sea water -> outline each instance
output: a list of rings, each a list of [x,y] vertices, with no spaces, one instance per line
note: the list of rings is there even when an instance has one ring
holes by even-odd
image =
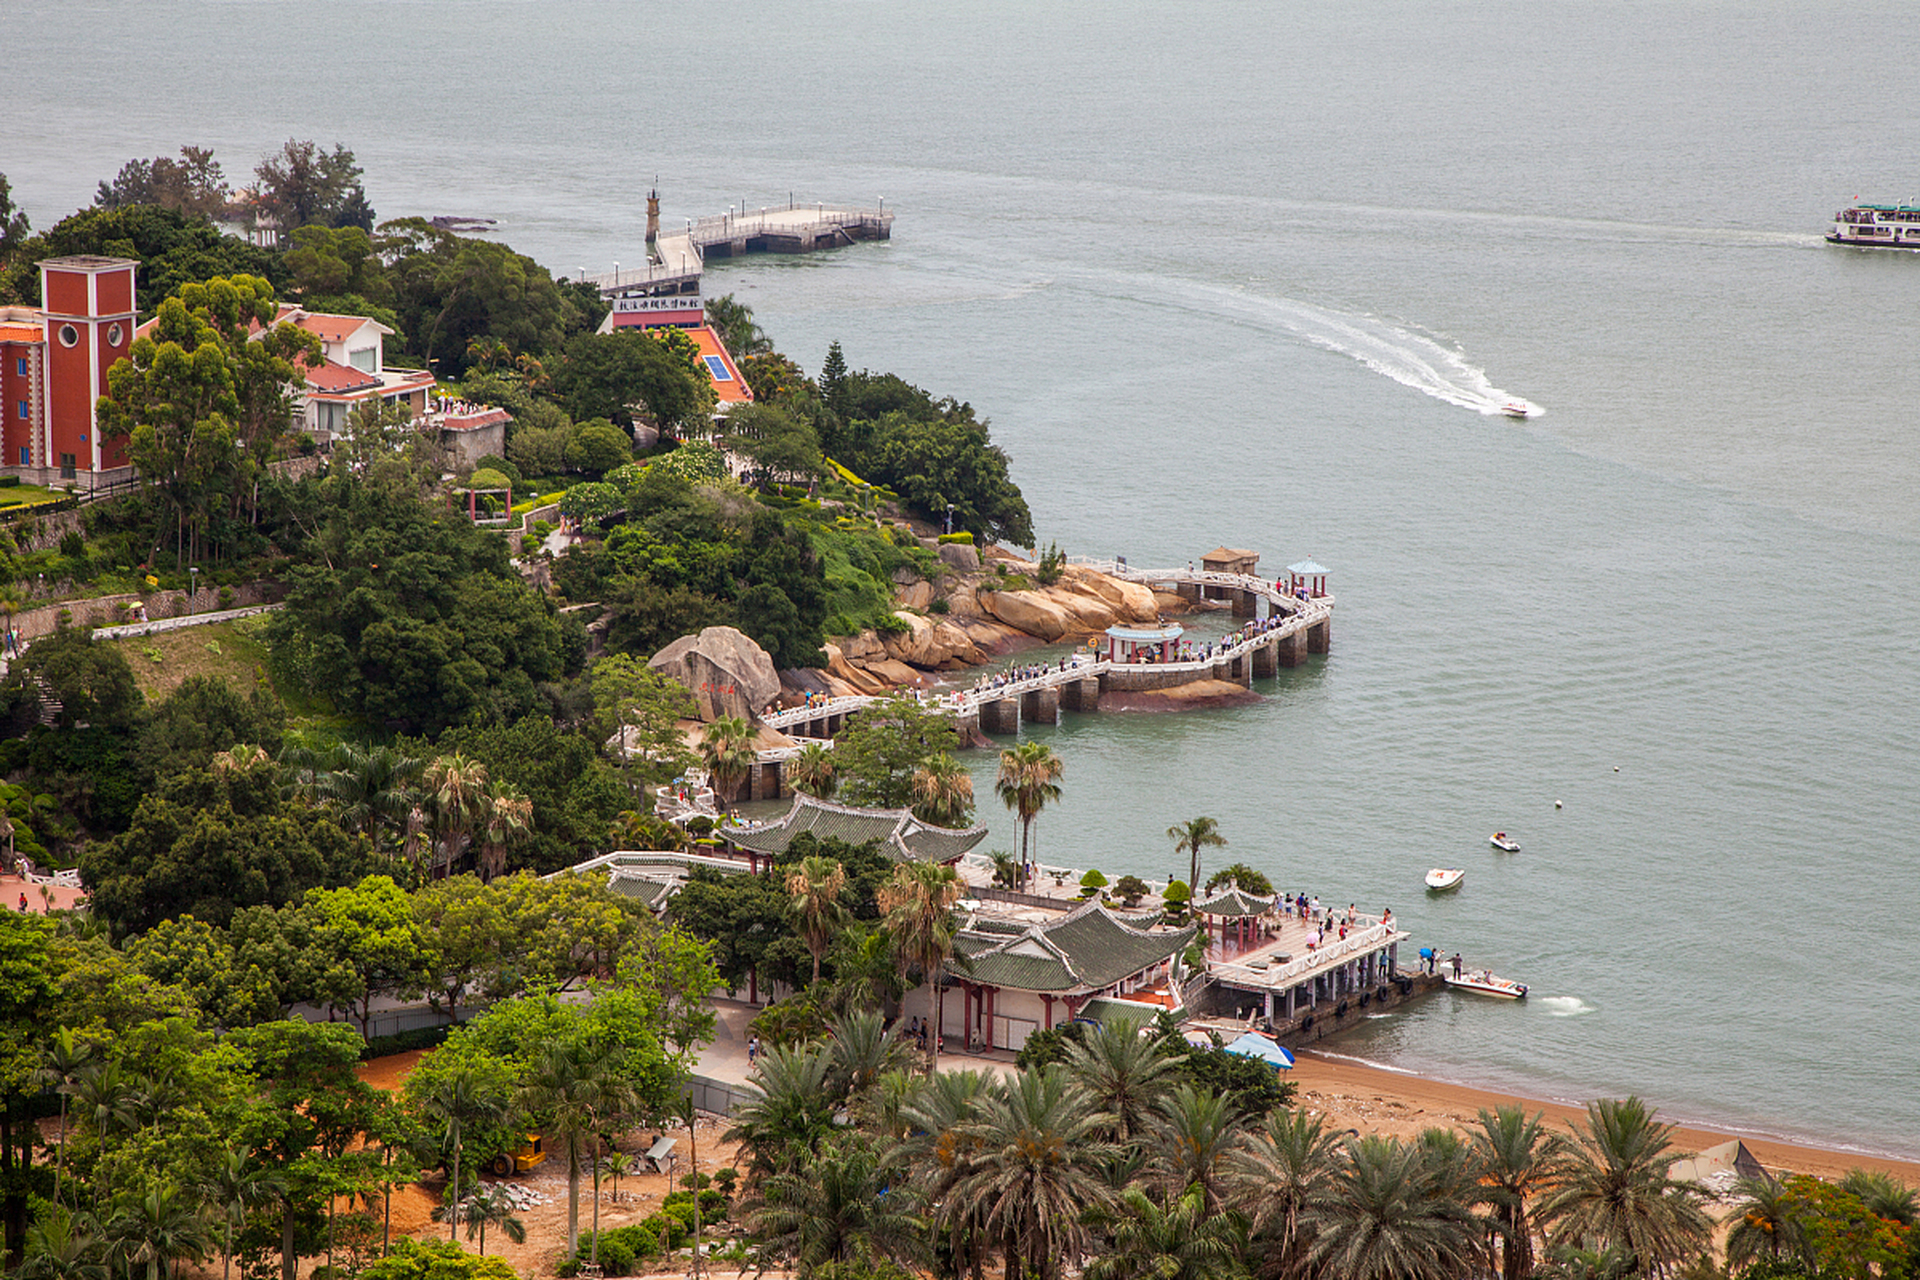
[[[1391,908],[1415,938],[1532,985],[1521,1005],[1444,994],[1353,1033],[1339,1050],[1400,1068],[1559,1098],[1638,1092],[1675,1116],[1920,1156],[1920,1057],[1913,1053],[1920,618],[1920,364],[1912,331],[1920,256],[1835,249],[1818,238],[1836,207],[1920,194],[1901,119],[1920,19],[1912,5],[1689,0],[1669,5],[1384,0],[1201,7],[969,0],[933,7],[836,0],[801,6],[342,0],[314,13],[256,0],[15,0],[0,60],[11,102],[0,165],[39,227],[69,213],[127,158],[213,145],[235,177],[289,136],[353,147],[380,215],[487,215],[508,242],[566,276],[642,260],[643,194],[658,181],[669,221],[787,202],[884,203],[899,214],[892,243],[717,266],[705,286],[746,300],[780,347],[816,371],[826,348],[974,403],[1010,454],[1043,543],[1177,565],[1220,543],[1257,549],[1268,572],[1310,555],[1333,570],[1333,654],[1262,685],[1259,706],[1187,715],[1074,715],[1035,731],[1065,758],[1064,796],[1035,826],[1041,860],[1153,877],[1184,869],[1164,829],[1205,813],[1231,841],[1209,864],[1241,859],[1330,903]],[[990,798],[991,754],[972,758],[994,847],[1017,848],[1018,830]],[[1469,869],[1459,892],[1430,900],[1419,882],[1433,864]],[[1511,397],[1542,410],[1524,423],[1497,416]],[[1486,846],[1495,828],[1520,840],[1518,856]]]

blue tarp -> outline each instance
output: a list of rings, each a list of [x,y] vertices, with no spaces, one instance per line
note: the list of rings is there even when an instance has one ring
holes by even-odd
[[[1291,1052],[1271,1039],[1254,1032],[1247,1032],[1225,1047],[1226,1051],[1262,1060],[1279,1069],[1288,1069],[1293,1067],[1295,1060]]]

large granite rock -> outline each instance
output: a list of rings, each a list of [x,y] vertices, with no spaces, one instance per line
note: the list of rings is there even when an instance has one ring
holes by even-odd
[[[976,548],[970,545],[959,543],[940,544],[936,552],[941,562],[964,572],[976,571],[980,566],[980,559]]]
[[[1018,630],[1046,642],[1056,641],[1075,631],[1082,629],[1071,614],[1058,603],[1032,591],[978,592],[979,603],[992,617]]]
[[[780,678],[768,654],[743,633],[732,627],[708,627],[696,636],[682,636],[655,654],[648,665],[674,679],[693,692],[701,721],[709,723],[724,716],[740,716],[752,723],[780,692]]]
[[[918,668],[933,669],[946,667],[950,664],[973,665],[982,660],[979,650],[961,629],[946,621],[936,621],[902,610],[894,615],[909,629],[903,633],[886,636],[883,643],[889,657]]]
[[[932,583],[916,579],[900,585],[896,591],[896,602],[902,609],[924,610],[930,605],[934,597]]]
[[[1112,610],[1117,621],[1132,623],[1150,623],[1157,620],[1159,612],[1154,592],[1143,584],[1129,582],[1079,566],[1065,566],[1059,585],[1065,589],[1101,600]]]

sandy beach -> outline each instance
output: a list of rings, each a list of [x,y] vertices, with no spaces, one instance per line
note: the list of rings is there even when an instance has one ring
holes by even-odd
[[[1481,1090],[1336,1059],[1310,1049],[1297,1052],[1297,1064],[1289,1076],[1298,1087],[1297,1106],[1324,1114],[1334,1128],[1410,1136],[1430,1127],[1463,1128],[1474,1123],[1477,1111],[1514,1103],[1545,1114],[1550,1125],[1561,1128],[1585,1118],[1584,1108]],[[1682,1125],[1675,1138],[1686,1151],[1698,1151],[1738,1136],[1771,1172],[1791,1171],[1835,1179],[1854,1167],[1886,1171],[1914,1186],[1920,1186],[1920,1162],[1833,1151],[1737,1132]]]

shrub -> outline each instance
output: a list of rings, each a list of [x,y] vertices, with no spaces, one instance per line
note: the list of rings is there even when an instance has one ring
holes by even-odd
[[[1063,573],[1065,565],[1065,556],[1055,543],[1050,543],[1048,548],[1039,558],[1035,577],[1043,585],[1050,586],[1058,582]]]
[[[1131,908],[1137,905],[1139,901],[1151,891],[1151,887],[1143,880],[1131,873],[1120,878],[1114,885],[1114,891],[1119,897],[1123,906]]]
[[[512,485],[509,477],[501,471],[483,467],[474,471],[469,477],[467,488],[476,490],[507,489]]]
[[[734,1167],[729,1166],[717,1169],[712,1176],[715,1184],[724,1196],[731,1197],[738,1179],[738,1171]]]
[[[1095,896],[1099,890],[1108,884],[1108,879],[1097,869],[1090,869],[1081,878],[1079,882],[1082,887],[1081,897],[1086,898]]]
[[[975,540],[974,535],[971,531],[963,531],[955,533],[938,535],[938,544],[955,544],[974,545]]]
[[[928,612],[937,615],[947,615],[950,611],[950,601],[945,597],[939,597],[932,600],[928,606]]]
[[[524,479],[523,473],[512,463],[496,455],[485,455],[476,463],[476,470],[490,470],[502,473],[515,488],[521,487]]]
[[[222,586],[219,591],[218,604],[220,609],[225,610],[233,607],[234,595],[232,588],[227,586]]]

